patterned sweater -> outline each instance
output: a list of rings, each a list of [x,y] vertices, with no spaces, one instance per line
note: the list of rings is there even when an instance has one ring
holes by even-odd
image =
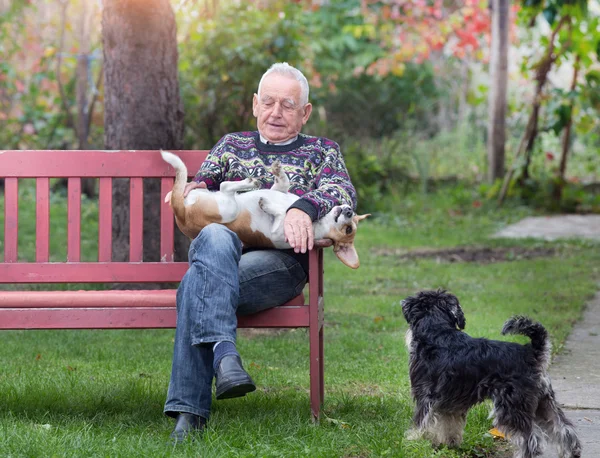
[[[313,221],[323,218],[335,205],[346,204],[356,210],[356,192],[351,182],[338,144],[328,139],[300,134],[295,141],[287,145],[274,145],[261,142],[257,131],[227,134],[214,146],[194,178],[195,182],[206,182],[208,190],[218,190],[222,181],[239,181],[248,177],[257,178],[262,184],[261,188],[269,188],[275,183],[269,169],[275,160],[279,160],[290,181],[290,192],[302,197],[289,208],[297,208],[307,213]]]

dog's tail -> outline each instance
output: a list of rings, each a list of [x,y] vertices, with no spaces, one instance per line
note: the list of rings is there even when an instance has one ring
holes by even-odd
[[[531,339],[531,345],[534,351],[535,356],[541,367],[545,370],[549,366],[551,351],[551,344],[546,330],[541,324],[530,319],[524,316],[513,316],[505,322],[502,331],[502,335],[511,334],[517,334],[526,336]]]
[[[184,191],[187,181],[188,171],[187,173],[187,168],[182,160],[174,154],[167,151],[161,151],[161,155],[163,159],[174,168],[176,172],[176,176],[173,188],[170,194],[170,204],[173,211],[180,222],[185,222],[185,216]]]

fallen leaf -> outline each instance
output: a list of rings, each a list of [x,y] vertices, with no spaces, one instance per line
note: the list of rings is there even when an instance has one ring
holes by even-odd
[[[41,359],[41,355],[42,354],[38,353],[35,358],[35,360],[39,360]]]
[[[502,432],[495,428],[493,428],[488,431],[494,438],[496,438],[503,439],[507,437],[502,433]]]

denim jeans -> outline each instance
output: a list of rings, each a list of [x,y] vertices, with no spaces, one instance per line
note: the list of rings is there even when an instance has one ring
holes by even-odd
[[[212,224],[205,227],[191,244],[189,252],[189,268],[182,280],[177,292],[177,321],[171,377],[164,412],[171,417],[180,412],[192,413],[208,419],[212,400],[213,362],[212,342],[229,341],[236,343],[237,315],[250,314],[282,304],[301,293],[307,280],[306,267],[307,255],[296,254],[291,250],[257,250],[242,254],[242,244],[236,234],[220,224]]]

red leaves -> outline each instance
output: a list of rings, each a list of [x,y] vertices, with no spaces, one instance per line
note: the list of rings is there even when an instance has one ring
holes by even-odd
[[[482,45],[489,41],[491,30],[491,22],[486,0],[465,0],[450,6],[442,0],[389,0],[382,5],[382,2],[374,0],[362,0],[362,11],[368,23],[376,24],[382,32],[382,43],[394,57],[382,59],[390,61],[385,65],[377,65],[381,68],[387,67],[391,71],[403,62],[411,61],[416,62],[427,60],[432,52],[443,51],[461,58],[469,56],[476,59],[486,58],[481,51]]]

